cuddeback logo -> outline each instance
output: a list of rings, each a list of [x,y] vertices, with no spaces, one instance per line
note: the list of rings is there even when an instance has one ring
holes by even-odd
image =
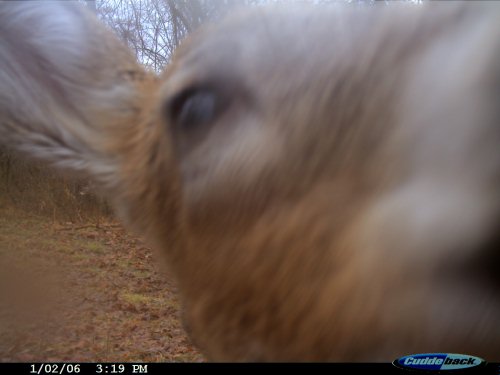
[[[468,355],[444,353],[427,353],[425,354],[416,354],[410,355],[396,359],[393,363],[396,367],[407,369],[430,371],[437,371],[460,370],[481,366],[487,363],[481,358]]]

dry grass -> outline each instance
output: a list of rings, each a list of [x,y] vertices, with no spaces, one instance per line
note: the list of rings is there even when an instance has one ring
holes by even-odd
[[[175,293],[175,287],[168,277],[159,271],[152,253],[140,240],[132,236],[119,227],[72,229],[73,224],[65,223],[64,229],[43,217],[37,216],[0,204],[0,361],[202,361],[203,357],[192,347],[182,328],[179,318],[179,305]]]

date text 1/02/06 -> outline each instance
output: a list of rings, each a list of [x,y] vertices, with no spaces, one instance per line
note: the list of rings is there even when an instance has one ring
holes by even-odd
[[[30,374],[42,375],[51,374],[67,375],[74,374],[78,374],[82,375],[89,370],[88,365],[92,365],[94,367],[91,371],[96,374],[121,374],[125,373],[138,374],[144,374],[148,373],[148,365],[142,364],[114,364],[110,363],[100,364],[85,364],[86,371],[82,371],[82,364],[60,363],[56,364],[40,363],[39,364],[30,364]]]

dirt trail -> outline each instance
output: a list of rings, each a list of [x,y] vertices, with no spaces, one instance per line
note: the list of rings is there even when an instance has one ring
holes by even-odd
[[[140,240],[126,232],[115,223],[105,223],[101,229],[70,224],[56,225],[49,220],[10,208],[0,207],[0,361],[202,361],[203,357],[192,347],[183,330],[179,317],[179,306],[174,284],[159,269],[152,253]]]

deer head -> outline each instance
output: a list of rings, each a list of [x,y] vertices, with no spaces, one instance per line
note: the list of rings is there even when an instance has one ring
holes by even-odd
[[[71,3],[0,3],[0,142],[70,172],[92,177],[115,207],[120,217],[162,252],[178,280],[189,334],[211,360],[389,360],[408,352],[463,352],[499,360],[500,332],[499,255],[497,237],[500,209],[500,138],[498,101],[500,96],[500,8],[495,4],[432,4],[417,6],[332,7],[328,9],[260,9],[232,16],[219,25],[206,27],[186,40],[160,78],[140,66],[125,46],[84,8]]]

